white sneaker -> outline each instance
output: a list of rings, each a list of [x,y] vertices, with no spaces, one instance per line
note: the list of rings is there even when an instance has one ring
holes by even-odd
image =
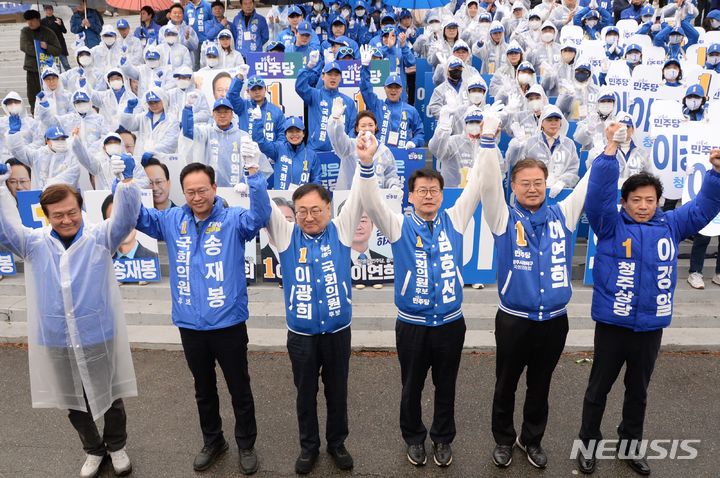
[[[82,466],[80,474],[81,478],[94,478],[98,475],[104,456],[93,455],[87,454],[85,462],[83,466]]]
[[[713,283],[717,285],[720,285],[720,274],[715,274],[712,280]]]
[[[474,289],[483,289],[485,288],[484,284],[478,283],[471,284],[471,286]]]
[[[703,289],[705,288],[705,284],[703,278],[703,277],[700,273],[694,272],[688,276],[687,280],[688,282],[691,286],[692,287],[696,289]]]
[[[364,284],[355,284],[355,288],[361,290],[365,288],[367,286]]]
[[[376,283],[371,286],[375,289],[381,289],[385,286],[381,283]]]
[[[113,452],[109,452],[111,459],[114,471],[117,476],[124,476],[129,474],[132,470],[132,465],[129,457],[127,453],[124,447],[117,451]]]

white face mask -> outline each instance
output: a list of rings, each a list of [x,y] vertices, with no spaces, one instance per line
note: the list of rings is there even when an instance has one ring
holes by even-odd
[[[606,116],[610,114],[614,111],[614,102],[599,102],[597,105],[597,109],[600,114]]]
[[[677,79],[679,75],[679,71],[675,69],[666,69],[663,74],[664,74],[664,78],[671,81]]]
[[[167,35],[165,38],[165,42],[169,45],[171,46],[175,44],[177,41],[177,36],[175,35]]]
[[[668,40],[669,44],[673,45],[674,44],[680,44],[681,42],[683,37],[679,35],[671,35]]]
[[[207,65],[212,68],[216,67],[219,63],[219,59],[217,58],[207,58],[206,61]]]
[[[639,63],[641,59],[641,55],[638,53],[630,53],[626,55],[626,60],[632,63]]]
[[[67,152],[68,148],[67,141],[63,139],[61,140],[51,140],[50,143],[51,149],[58,153],[62,153]]]
[[[597,24],[598,23],[597,20],[588,20],[586,23],[587,27],[592,28],[594,28]]]
[[[16,115],[21,113],[23,109],[23,107],[21,103],[15,103],[13,104],[7,105],[7,109],[10,114]]]
[[[485,95],[483,93],[477,92],[472,92],[468,94],[469,99],[473,104],[478,105],[482,103],[484,99]]]
[[[348,9],[343,9],[341,12],[342,17],[347,19],[348,18],[350,14],[350,10]]]
[[[118,79],[114,79],[116,80],[112,80],[109,82],[109,86],[115,91],[117,91],[121,89],[124,85],[123,81]]]
[[[619,37],[615,35],[610,35],[605,37],[605,43],[608,45],[613,45],[619,42]]]
[[[707,59],[707,63],[711,65],[717,65],[719,62],[720,64],[720,56],[714,55],[710,55]]]
[[[313,4],[313,8],[316,12],[320,12],[323,10],[324,4],[323,4],[315,3],[317,4]]]
[[[661,24],[657,23],[655,23],[650,26],[651,31],[656,32],[660,30],[661,28]]]
[[[109,156],[122,154],[122,148],[121,144],[117,143],[110,143],[105,146],[105,150],[106,152]]]
[[[355,9],[356,16],[361,17],[365,16],[366,10],[362,9],[357,9],[356,11]]]
[[[547,43],[553,41],[555,37],[555,34],[551,32],[543,32],[541,35],[541,37],[542,41]]]
[[[715,19],[711,19],[711,24],[712,28],[716,29],[720,28],[720,21]]]
[[[76,112],[80,114],[85,114],[89,113],[92,109],[92,105],[88,102],[79,102],[74,105]]]
[[[532,100],[528,100],[528,106],[535,112],[536,112],[540,111],[543,107],[543,103],[542,99],[536,99]]]
[[[116,40],[115,36],[103,36],[102,39],[104,44],[109,47],[113,46],[115,44]]]
[[[429,26],[431,31],[436,33],[440,32],[441,28],[441,24],[438,22],[432,22],[434,23],[430,23]]]
[[[517,79],[520,84],[522,84],[526,85],[531,84],[533,77],[531,74],[525,73],[521,73],[517,75]]]
[[[530,20],[528,23],[530,29],[533,30],[537,30],[539,29],[541,25],[541,21],[539,20]]]
[[[176,82],[178,88],[182,90],[183,90],[187,89],[190,85],[192,80],[188,79],[178,79]]]
[[[698,98],[690,98],[686,100],[686,105],[689,110],[692,111],[698,110],[701,107],[702,103],[702,99]]]
[[[152,69],[156,68],[160,65],[160,61],[159,60],[147,59],[146,62],[147,65]]]
[[[479,135],[481,131],[481,124],[477,122],[473,122],[471,123],[466,123],[465,128],[466,133],[469,135]]]
[[[93,62],[92,57],[89,55],[83,55],[78,58],[78,62],[82,67],[86,67],[90,66]]]

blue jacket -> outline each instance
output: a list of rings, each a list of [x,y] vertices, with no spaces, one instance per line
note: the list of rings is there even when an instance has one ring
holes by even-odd
[[[590,173],[588,196],[594,198],[586,204],[586,215],[598,239],[593,271],[594,287],[591,314],[595,321],[628,328],[637,331],[657,330],[669,326],[672,316],[672,307],[677,277],[677,260],[678,244],[710,223],[720,211],[720,175],[713,170],[706,173],[702,188],[695,199],[672,211],[664,212],[658,208],[652,219],[644,223],[635,222],[623,209],[618,213],[616,204],[619,164],[615,156],[601,154],[593,163]]]
[[[638,23],[642,23],[641,13],[644,6],[644,4],[639,6],[631,5],[625,9],[621,11],[620,15],[620,19],[635,19]]]
[[[242,99],[241,94],[244,81],[234,76],[226,97],[233,107],[235,113],[239,119],[238,127],[252,135],[252,123],[249,122],[249,111],[257,105],[252,99]],[[285,120],[284,112],[277,106],[266,99],[260,107],[263,114],[265,135],[267,140],[274,141],[281,137],[284,131],[283,127]]]
[[[285,138],[279,138],[273,141],[268,140],[263,132],[262,120],[253,121],[252,138],[258,145],[263,154],[274,161],[274,185],[273,189],[286,190],[293,184],[299,186],[310,182],[320,184],[321,164],[314,151],[302,143],[296,146],[291,145]]]
[[[246,22],[244,13],[240,11],[233,20],[233,24],[237,30],[236,41],[236,49],[245,55],[250,52],[262,52],[265,44],[269,39],[269,31],[266,19],[255,11],[250,17],[248,22]]]
[[[328,90],[323,86],[313,87],[309,86],[318,82],[318,71],[303,68],[298,75],[295,85],[296,91],[305,103],[308,109],[308,117],[307,124],[310,135],[307,142],[308,147],[317,152],[332,151],[332,146],[327,131],[327,127],[331,112],[333,100],[338,96],[343,98],[346,107],[345,114],[345,131],[348,136],[354,136],[354,125],[357,114],[357,108],[354,100],[336,90]]]
[[[85,46],[92,48],[100,43],[100,34],[103,25],[103,21],[99,13],[95,9],[87,8],[87,18],[90,23],[90,27],[86,28],[82,26],[82,22],[85,17],[85,15],[78,12],[73,13],[70,21],[71,25],[71,32],[75,34],[79,34],[83,33],[85,36]]]
[[[184,13],[184,22],[189,25],[194,29],[198,36],[199,43],[201,44],[208,39],[207,32],[213,22],[217,23],[214,20],[210,3],[205,0],[201,0],[197,7],[193,3],[192,1],[185,6]]]
[[[361,71],[361,79],[360,90],[367,109],[373,111],[377,121],[379,132],[377,136],[380,142],[392,146],[404,147],[407,141],[411,141],[418,147],[424,146],[424,128],[419,114],[416,108],[403,101],[393,102],[389,100],[380,100],[374,92],[370,79],[370,72],[369,67],[362,66]],[[391,133],[398,133],[397,140],[390,138]],[[393,139],[394,143],[389,142]]]
[[[672,45],[668,43],[669,37],[673,29],[670,25],[664,25],[666,26],[653,37],[653,45],[661,47],[665,49],[667,58],[681,58],[687,48],[699,41],[699,33],[688,20],[683,20],[680,26],[684,33],[687,40],[684,45],[676,44]]]
[[[407,79],[405,69],[416,64],[416,57],[409,47],[409,43],[406,43],[404,47],[400,47],[398,40],[393,47],[383,46],[380,48],[383,54],[383,58],[388,60],[390,68],[390,74],[396,73],[400,75],[402,81],[403,93],[401,97],[403,101],[407,101]]]
[[[221,197],[216,197],[211,215],[205,220],[196,223],[192,210],[186,205],[161,211],[151,208],[141,208],[136,229],[152,237],[166,242],[169,256],[173,323],[179,327],[202,331],[226,328],[248,320],[248,302],[244,263],[245,251],[245,242],[251,240],[269,220],[271,208],[265,180],[261,174],[256,174],[248,178],[250,190],[250,210],[238,207],[224,208]]]
[[[286,50],[295,43],[296,39],[296,35],[294,31],[289,26],[277,34],[276,41],[283,43],[285,46]],[[319,38],[315,32],[312,32],[310,41],[308,44],[310,48],[319,50],[321,43]]]

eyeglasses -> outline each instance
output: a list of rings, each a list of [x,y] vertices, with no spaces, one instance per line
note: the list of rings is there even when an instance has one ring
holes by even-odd
[[[81,212],[79,209],[74,209],[64,213],[54,213],[49,215],[49,218],[54,221],[61,221],[66,217],[71,220],[75,219],[80,216]]]
[[[521,181],[516,183],[520,188],[525,190],[529,190],[533,188],[537,190],[545,189],[546,185],[546,180],[538,180],[533,182],[527,181]]]
[[[194,190],[188,190],[183,192],[186,197],[191,199],[197,195],[201,197],[205,197],[210,191],[210,188],[200,188],[202,189]]]
[[[24,186],[30,184],[31,180],[29,179],[9,179],[5,182],[9,185],[14,186],[20,185]]]
[[[437,188],[420,188],[416,190],[415,189],[414,193],[422,197],[426,197],[429,194],[431,198],[432,197],[436,197],[437,196],[441,193],[441,189]]]
[[[313,217],[314,218],[318,217],[319,215],[323,213],[323,209],[319,208],[320,207],[316,207],[309,210],[307,210],[303,209],[296,212],[296,217],[299,219],[304,219],[309,215]]]

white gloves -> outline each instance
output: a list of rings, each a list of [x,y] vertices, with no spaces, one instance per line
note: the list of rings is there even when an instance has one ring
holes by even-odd
[[[248,187],[247,183],[243,182],[241,182],[234,185],[234,192],[242,194],[247,192],[249,188]]]
[[[559,83],[560,90],[564,90],[565,93],[570,95],[574,94],[575,90],[574,86],[572,82],[566,79],[562,79]]]
[[[250,110],[250,114],[249,118],[250,122],[253,122],[262,118],[262,112],[259,106],[256,106],[256,107]]]
[[[439,113],[438,124],[439,129],[447,130],[451,130],[452,126],[452,115],[453,109],[451,105],[445,104],[447,105],[442,106]]]
[[[200,94],[196,91],[191,91],[193,92],[188,93],[186,97],[186,106],[193,106],[197,100]]]
[[[601,62],[601,69],[602,73],[607,73],[609,68],[609,63],[607,59],[602,59]],[[608,49],[612,52],[615,50],[619,50],[616,44]]]
[[[588,6],[591,10],[597,10],[598,8],[598,4],[597,0],[591,0],[591,1]]]
[[[338,96],[333,101],[331,113],[332,117],[337,120],[344,114],[346,107],[343,98]]]
[[[513,122],[510,126],[510,129],[514,138],[521,140],[525,138],[525,131],[523,127],[517,122]]]
[[[512,112],[521,110],[523,105],[522,103],[522,99],[517,95],[513,95],[508,99],[507,110]]]
[[[404,148],[407,149],[412,149],[416,148],[416,147],[415,143],[411,141],[407,141],[405,144]]]
[[[326,64],[335,61],[335,54],[330,47],[323,52],[324,61]]]
[[[494,103],[487,108],[484,112],[491,113],[499,113],[503,111],[505,107],[504,103],[501,101],[495,101]]]
[[[369,66],[372,59],[373,50],[371,46],[369,45],[363,45],[360,47],[360,51],[361,61],[362,65],[366,67]]]
[[[498,130],[501,123],[500,119],[496,114],[487,112],[483,114],[482,132],[482,136],[492,136],[494,137]]]
[[[247,64],[243,64],[238,67],[238,71],[237,76],[243,79],[246,79],[250,69],[250,66]]]
[[[308,56],[307,66],[308,70],[313,68],[318,64],[320,56],[320,54],[319,50],[313,50]]]
[[[247,136],[243,136],[240,143],[241,151],[241,156],[243,160],[244,165],[246,169],[255,168],[259,168],[259,164],[260,152],[258,145],[254,142]]]
[[[123,173],[125,169],[125,163],[120,155],[112,155],[110,158],[111,168],[112,174],[119,179],[123,178]]]
[[[565,185],[563,181],[561,180],[557,180],[551,187],[549,193],[550,198],[554,198],[557,197],[560,192],[564,189]]]
[[[613,141],[618,144],[622,144],[626,142],[627,140],[627,127],[624,125],[616,131],[613,136]]]

